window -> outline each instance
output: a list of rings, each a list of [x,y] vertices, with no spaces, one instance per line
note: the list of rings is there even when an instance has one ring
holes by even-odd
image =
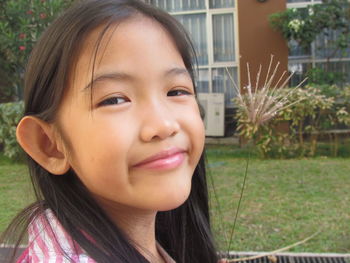
[[[338,61],[326,62],[316,63],[316,66],[323,69],[327,69],[327,71],[332,72],[335,74],[343,73],[341,77],[342,77],[341,82],[338,84],[344,85],[342,84],[350,83],[350,73],[349,75],[350,69],[350,60],[346,61]]]
[[[210,0],[209,3],[210,8],[228,8],[236,6],[234,5],[234,0]]]
[[[215,62],[221,62],[228,61],[226,62],[235,61],[235,54],[234,35],[233,14],[221,14],[219,15],[213,15],[212,19],[213,31],[213,43],[214,49],[213,53]]]
[[[238,81],[237,67],[238,65],[235,42],[237,38],[235,29],[236,9],[235,0],[150,0],[151,4],[163,9],[173,15],[186,29],[189,33],[196,49],[199,68],[196,81],[197,91],[205,93],[218,92],[225,94],[226,107],[230,107],[234,106],[232,100],[236,95],[235,91],[229,78],[226,70],[227,68],[237,83]]]
[[[290,61],[288,65],[288,69],[293,75],[290,81],[290,85],[293,87],[297,86],[298,85],[303,81],[305,77],[305,73],[312,67],[312,64],[307,62],[305,63],[292,62]]]
[[[187,15],[175,15],[175,16],[182,24],[186,29],[189,32],[191,32],[191,39],[195,46],[199,65],[207,65],[208,63],[208,49],[207,40],[206,19],[206,15],[204,14],[189,14]]]
[[[232,98],[236,97],[237,96],[236,89],[233,85],[232,80],[231,82],[230,75],[233,79],[237,79],[237,68],[230,67],[232,68],[213,68],[212,71],[212,91],[216,93],[224,93],[225,95],[225,105],[233,105]]]
[[[156,6],[167,11],[168,12],[174,12],[181,11],[196,10],[205,9],[205,0],[194,0],[196,1],[190,0],[152,0],[151,3]]]

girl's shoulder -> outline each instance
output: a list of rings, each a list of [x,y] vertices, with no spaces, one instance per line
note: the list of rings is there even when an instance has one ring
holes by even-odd
[[[45,212],[34,219],[30,224],[28,228],[28,246],[16,263],[27,263],[50,262],[79,262],[96,263],[93,259],[89,258],[83,250],[69,235],[63,228],[54,215],[51,210],[46,210]]]
[[[85,263],[97,263],[93,259],[88,256],[84,251],[70,236],[64,229],[52,212],[52,211],[48,209],[42,214],[36,217],[30,224],[28,228],[28,246],[19,258],[18,257],[17,263],[30,263],[55,262],[64,263],[68,262]],[[157,245],[157,249],[162,256],[166,263],[176,263],[162,247],[158,242]]]

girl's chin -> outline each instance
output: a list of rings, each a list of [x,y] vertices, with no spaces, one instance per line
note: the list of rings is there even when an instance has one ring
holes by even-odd
[[[159,200],[157,206],[157,211],[167,211],[175,209],[182,205],[184,203],[185,203],[188,198],[190,193],[190,188],[189,190],[183,191],[178,191],[176,194],[172,193],[167,196],[167,197],[160,199]]]

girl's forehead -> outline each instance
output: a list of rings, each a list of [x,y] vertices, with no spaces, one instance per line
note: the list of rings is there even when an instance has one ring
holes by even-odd
[[[170,54],[178,62],[183,64],[182,58],[170,34],[160,23],[153,19],[142,15],[138,14],[119,22],[107,25],[103,24],[91,31],[83,41],[80,46],[80,53],[75,64],[75,69],[70,79],[71,86],[84,86],[101,70],[113,66],[132,64],[128,62],[133,60],[138,53],[140,58],[145,53],[152,53],[153,60],[159,59],[158,49],[165,50],[166,55]],[[134,67],[136,72],[137,67]]]
[[[81,45],[81,50],[76,63],[77,67],[80,68],[88,66],[90,70],[90,73],[98,68],[104,60],[108,59],[110,52],[115,52],[122,53],[130,49],[130,44],[138,44],[143,43],[143,45],[138,45],[138,49],[147,48],[147,44],[152,46],[152,41],[156,41],[163,37],[169,45],[169,43],[176,49],[170,34],[158,21],[140,14],[137,14],[133,16],[121,21],[107,25],[103,24],[91,31]]]
[[[142,35],[145,40],[155,37],[155,34],[148,35],[144,32],[157,32],[157,35],[163,35],[163,37],[171,39],[169,32],[156,20],[140,14],[136,14],[136,15],[114,23],[108,24],[102,24],[90,32],[82,44],[82,50],[78,59],[78,60],[83,60],[84,65],[87,59],[95,59],[105,56],[105,52],[109,49],[120,49],[124,48],[123,41],[129,41],[133,35],[135,40],[142,40]]]

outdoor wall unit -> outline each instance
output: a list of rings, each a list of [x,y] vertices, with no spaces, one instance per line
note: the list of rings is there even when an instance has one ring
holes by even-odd
[[[224,130],[225,110],[224,93],[198,93],[198,100],[204,111],[205,116],[204,120],[205,128],[205,132],[206,136],[224,136]]]

